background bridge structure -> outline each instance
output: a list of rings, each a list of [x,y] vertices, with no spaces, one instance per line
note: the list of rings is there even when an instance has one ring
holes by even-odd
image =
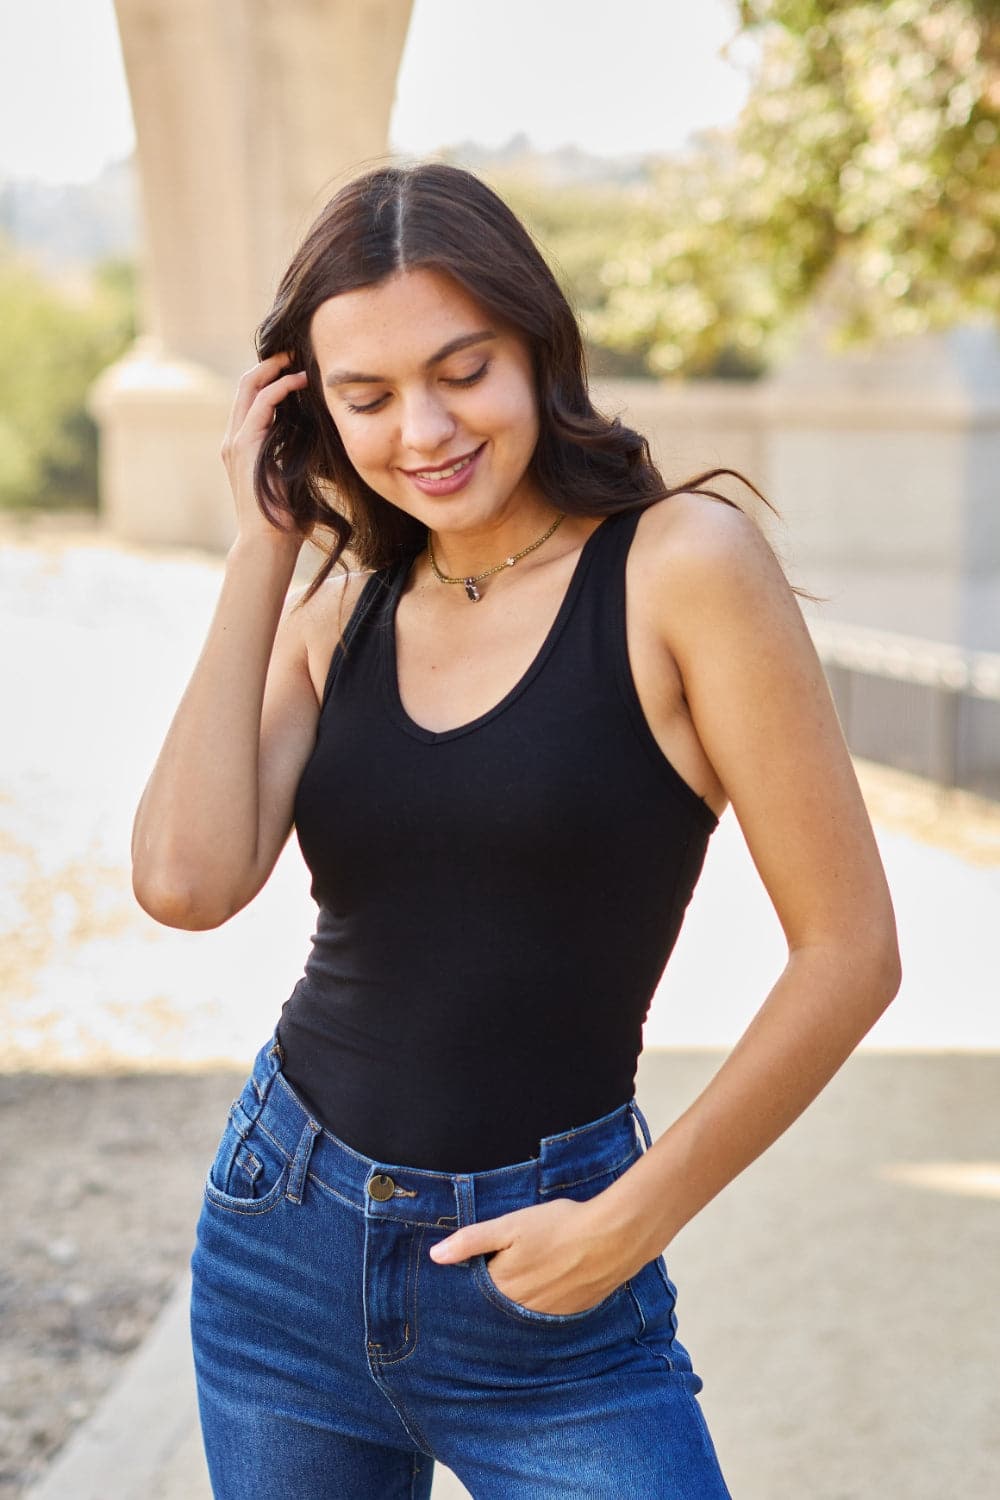
[[[144,237],[142,332],[134,347],[100,377],[91,399],[101,438],[101,508],[108,527],[118,537],[141,542],[226,547],[233,536],[233,508],[218,452],[239,375],[256,361],[252,340],[294,247],[320,205],[352,174],[386,155],[388,124],[412,0],[364,0],[364,4],[284,0],[114,0],[135,123]]]
[[[1000,340],[990,324],[907,338],[843,355],[828,352],[824,309],[817,307],[788,363],[761,381],[594,380],[596,401],[648,433],[654,453],[670,482],[717,464],[744,470],[777,506],[781,519],[749,500],[793,580],[825,598],[820,606],[803,601],[852,750],[966,789],[1000,796],[1000,703],[992,657],[1000,651]],[[364,4],[286,0],[115,0],[136,129],[145,243],[143,329],[133,348],[97,381],[91,404],[100,429],[102,520],[113,535],[136,542],[226,548],[234,535],[234,510],[218,453],[238,376],[255,361],[252,339],[292,250],[320,204],[352,174],[389,157],[387,131],[413,0],[364,0]],[[319,556],[307,545],[299,567],[308,572]]]

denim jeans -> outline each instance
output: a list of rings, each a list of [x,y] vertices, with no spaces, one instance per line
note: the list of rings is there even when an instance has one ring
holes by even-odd
[[[548,1314],[513,1302],[491,1279],[488,1255],[440,1266],[428,1257],[429,1246],[458,1227],[561,1196],[584,1201],[610,1185],[639,1157],[651,1136],[634,1097],[600,1119],[542,1140],[538,1158],[473,1174],[447,1174],[369,1158],[324,1129],[286,1079],[276,1029],[232,1105],[207,1176],[192,1255],[191,1324],[202,1432],[215,1500],[265,1495],[301,1500],[427,1500],[436,1458],[453,1470],[476,1500],[729,1500],[697,1396],[702,1384],[676,1334],[675,1291],[660,1255],[592,1307],[572,1314]]]

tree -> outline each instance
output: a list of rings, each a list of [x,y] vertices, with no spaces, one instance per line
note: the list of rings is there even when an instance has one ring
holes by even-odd
[[[122,353],[134,335],[134,288],[131,267],[115,261],[99,268],[81,295],[62,290],[25,262],[9,254],[0,256],[0,325],[4,330],[4,359],[0,365],[0,508],[97,504],[96,433],[85,405],[88,390],[99,371]]]
[[[642,355],[652,373],[707,373],[727,365],[750,372],[763,367],[794,316],[826,282],[835,286],[835,330],[844,341],[940,326],[1000,310],[1000,5],[994,0],[741,0],[742,27],[759,41],[759,60],[750,99],[735,131],[712,135],[684,162],[663,162],[653,185],[663,231],[626,234],[600,270],[608,294],[590,319],[591,335],[613,349]]]

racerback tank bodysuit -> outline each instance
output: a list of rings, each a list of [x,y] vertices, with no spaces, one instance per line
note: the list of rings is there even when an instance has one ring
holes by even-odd
[[[297,787],[293,818],[319,910],[308,961],[278,1020],[285,1074],[322,1123],[354,1149],[387,1163],[455,1173],[487,1170],[538,1156],[540,1138],[601,1117],[632,1097],[648,1005],[675,943],[718,817],[666,759],[649,728],[634,687],[626,644],[625,565],[640,511],[607,516],[585,541],[553,624],[525,675],[492,709],[460,727],[434,733],[413,722],[401,704],[396,667],[395,612],[413,557],[369,576],[329,668],[315,744]]]

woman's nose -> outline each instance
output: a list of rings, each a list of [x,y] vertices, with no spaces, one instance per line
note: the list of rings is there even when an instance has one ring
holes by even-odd
[[[406,401],[403,409],[400,438],[403,446],[424,457],[433,456],[453,435],[456,429],[456,422],[446,406],[435,395],[421,394]]]

